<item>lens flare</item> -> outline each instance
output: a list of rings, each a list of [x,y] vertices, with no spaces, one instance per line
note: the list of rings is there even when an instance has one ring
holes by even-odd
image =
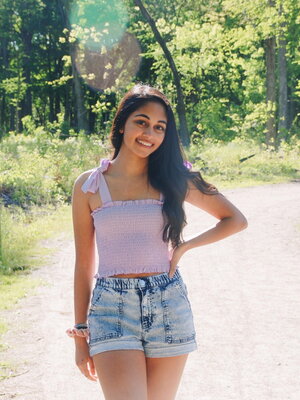
[[[128,13],[122,1],[118,0],[78,0],[71,6],[70,19],[71,25],[77,39],[84,44],[85,47],[93,51],[97,50],[101,47],[111,48],[119,41],[125,32],[128,21]]]
[[[128,14],[125,6],[123,0],[78,0],[73,3],[70,12],[70,22],[72,29],[70,36],[72,41],[76,41],[76,68],[88,85],[96,89],[102,89],[126,87],[136,73],[139,67],[141,50],[138,42],[134,36],[126,31],[128,20]]]
[[[132,34],[125,32],[120,41],[107,51],[102,48],[97,51],[92,51],[88,49],[78,47],[76,54],[76,66],[79,72],[89,86],[99,89],[102,89],[126,87],[138,70],[140,62],[140,48],[138,42]]]

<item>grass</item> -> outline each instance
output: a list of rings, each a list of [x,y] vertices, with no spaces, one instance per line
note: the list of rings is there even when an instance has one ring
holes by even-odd
[[[37,279],[33,280],[29,275],[20,274],[16,275],[9,275],[11,276],[1,275],[0,278],[1,291],[0,296],[0,310],[7,310],[12,309],[13,306],[17,304],[20,299],[28,295],[33,293],[33,289],[39,286],[43,283],[42,281]],[[5,327],[3,323],[2,330],[0,325],[0,333],[2,333]]]
[[[0,227],[1,239],[0,252],[1,256],[0,273],[5,275],[22,271],[24,272],[34,266],[41,263],[43,254],[47,254],[49,250],[37,245],[42,240],[50,237],[61,231],[71,231],[70,210],[70,206],[62,206],[58,208],[53,207],[32,207],[29,212],[25,211],[18,207],[0,207],[1,221],[1,229]]]
[[[108,156],[109,150],[109,144],[100,141],[97,135],[71,137],[65,140],[61,140],[37,129],[36,135],[11,135],[0,142],[0,194],[6,205],[13,204],[25,208],[30,208],[34,205],[59,204],[70,201],[72,186],[75,179],[82,172],[98,165],[100,158]],[[239,138],[227,143],[205,139],[191,145],[186,152],[189,160],[194,164],[194,169],[200,170],[205,178],[220,188],[250,186],[261,184],[285,182],[294,179],[299,179],[300,161],[300,140],[293,136],[288,143],[283,142],[276,152],[269,149],[264,145],[258,143],[251,139],[243,140]],[[239,160],[254,155],[242,162]]]
[[[0,208],[0,310],[11,307],[26,294],[31,293],[39,283],[32,281],[28,274],[33,267],[41,265],[50,250],[38,245],[40,241],[63,231],[71,231],[70,207],[62,205],[69,202],[73,183],[75,179],[80,173],[97,165],[101,157],[107,156],[109,145],[100,141],[96,135],[87,136],[83,135],[73,136],[65,140],[47,134],[42,130],[36,130],[35,134],[26,136],[12,134],[0,142],[0,196],[4,204]],[[205,140],[192,144],[186,152],[188,158],[193,164],[193,170],[200,170],[204,178],[221,189],[284,182],[300,179],[300,139],[291,138],[289,144],[283,142],[276,152],[250,139],[246,140],[236,139],[228,143]]]
[[[8,328],[7,324],[2,320],[0,320],[0,337],[7,332]],[[0,343],[0,351],[4,350],[5,348],[5,346],[4,345]]]
[[[16,372],[16,367],[10,363],[6,362],[0,362],[0,381],[9,378],[7,377],[11,377],[15,376]]]
[[[39,131],[36,135],[11,135],[0,142],[0,197],[4,201],[0,208],[0,311],[9,310],[16,306],[22,297],[34,294],[34,289],[44,283],[31,277],[30,272],[45,263],[46,258],[51,254],[51,249],[41,243],[44,239],[51,238],[62,232],[71,233],[71,215],[70,206],[63,205],[69,202],[73,183],[76,177],[82,172],[98,165],[100,158],[107,156],[109,146],[105,143],[100,142],[97,136],[85,136],[71,137],[64,141]],[[241,187],[300,180],[300,141],[292,138],[289,144],[283,142],[276,152],[251,140],[236,139],[229,143],[205,140],[192,145],[186,152],[188,160],[193,163],[193,170],[200,170],[204,178],[221,189]],[[8,363],[0,363],[0,380],[14,373],[14,367]],[[9,328],[7,323],[3,318],[0,322],[0,338]],[[5,350],[5,345],[0,342],[0,351]]]
[[[23,208],[29,208],[34,205],[41,206],[48,204],[61,204],[70,200],[72,188],[74,181],[79,174],[85,170],[91,169],[97,165],[107,149],[99,140],[98,136],[85,136],[71,137],[65,140],[61,140],[44,133],[41,133],[34,136],[15,135],[13,134],[6,138],[0,141],[0,195],[6,205],[17,205]]]
[[[276,152],[269,149],[250,140],[246,142],[237,139],[229,143],[214,143],[206,142],[201,145],[201,147],[193,145],[187,152],[188,157],[193,164],[193,169],[201,171],[204,178],[215,185],[220,189],[224,188],[245,187],[266,184],[271,184],[291,181],[300,179],[300,141],[290,144],[283,143],[280,148]]]
[[[2,310],[4,318],[0,319],[0,351],[4,351],[7,347],[1,341],[1,336],[7,332],[9,325],[3,312],[6,310],[10,310],[17,306],[20,299],[33,294],[35,289],[46,283],[38,279],[33,279],[30,273],[32,269],[43,265],[55,249],[44,246],[42,240],[48,239],[64,232],[65,236],[71,236],[71,216],[70,206],[63,206],[56,210],[48,207],[44,209],[35,209],[34,215],[30,217],[31,223],[27,218],[14,219],[14,216],[6,214],[5,220],[8,224],[2,224],[2,229],[8,229],[2,237],[2,249],[3,261],[7,260],[7,267],[1,269],[0,276],[0,314]],[[3,379],[11,374],[14,368],[6,363],[0,363],[0,379]]]
[[[31,268],[37,267],[45,263],[46,257],[50,255],[54,250],[42,245],[42,240],[53,237],[60,233],[64,232],[70,236],[72,231],[70,213],[70,206],[61,206],[58,210],[50,212],[48,208],[45,212],[46,215],[37,215],[30,224],[26,221],[21,220],[15,221],[13,225],[9,224],[5,225],[2,237],[2,262],[8,260],[2,269],[0,275],[0,310],[8,309],[41,282],[34,282],[30,277]]]

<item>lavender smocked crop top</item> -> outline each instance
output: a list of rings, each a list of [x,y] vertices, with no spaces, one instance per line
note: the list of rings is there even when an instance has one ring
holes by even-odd
[[[170,254],[167,243],[162,240],[162,233],[164,224],[162,212],[163,197],[160,195],[160,200],[154,199],[145,199],[118,201],[113,202],[103,173],[109,168],[110,160],[106,159],[102,159],[99,167],[94,169],[82,186],[83,193],[90,192],[95,193],[98,189],[102,202],[102,206],[94,210],[91,215],[93,216],[96,235],[96,239],[99,258],[99,262],[98,271],[95,277],[98,278],[111,276],[119,274],[168,272],[170,267]]]

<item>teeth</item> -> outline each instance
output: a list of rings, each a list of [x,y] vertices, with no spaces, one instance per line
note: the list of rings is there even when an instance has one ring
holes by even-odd
[[[137,139],[138,143],[140,143],[148,147],[151,147],[153,145],[150,143],[139,140],[138,141]]]

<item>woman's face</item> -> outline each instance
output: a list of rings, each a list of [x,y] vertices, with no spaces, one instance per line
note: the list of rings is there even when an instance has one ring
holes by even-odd
[[[148,102],[129,115],[127,120],[123,129],[123,134],[124,136],[122,146],[126,146],[128,150],[143,158],[147,157],[152,153],[160,146],[164,139],[167,125],[167,117],[165,109],[162,104],[155,102]]]

